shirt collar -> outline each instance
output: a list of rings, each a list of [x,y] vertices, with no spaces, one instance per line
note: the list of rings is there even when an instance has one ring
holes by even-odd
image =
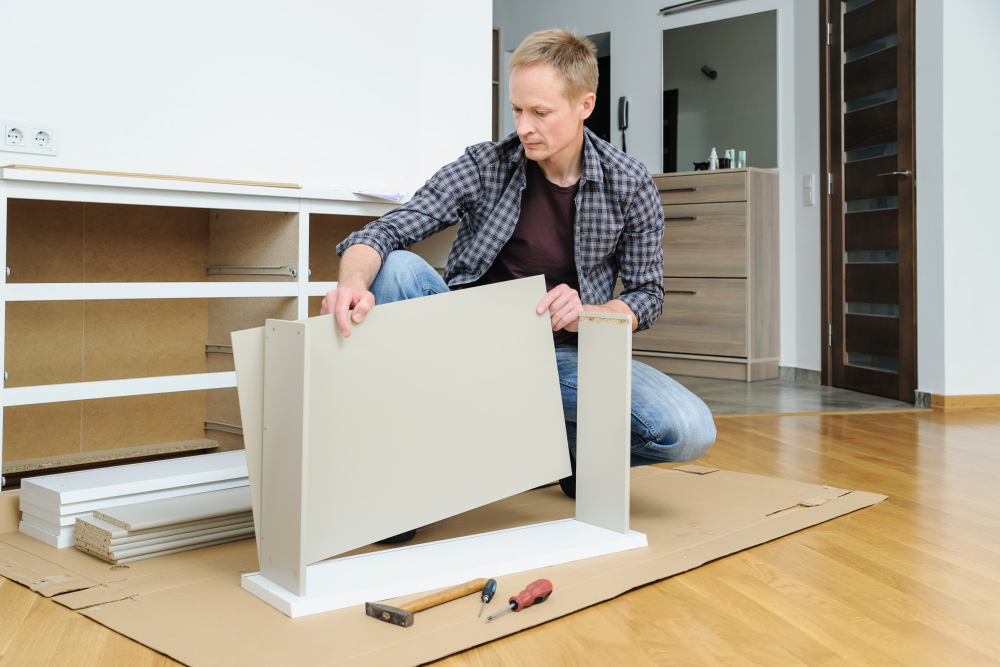
[[[583,151],[584,165],[582,179],[584,181],[592,181],[603,182],[603,172],[598,154],[591,140],[592,133],[588,128],[584,128]],[[515,133],[511,138],[516,143],[516,147],[511,156],[510,161],[515,162],[524,167],[526,159],[523,146]]]

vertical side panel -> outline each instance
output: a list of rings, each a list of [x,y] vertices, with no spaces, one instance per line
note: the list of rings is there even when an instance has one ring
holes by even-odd
[[[624,534],[629,532],[631,381],[631,317],[601,313],[580,313],[579,347],[576,474],[577,480],[576,520]]]
[[[306,594],[306,579],[304,545],[306,482],[305,472],[308,466],[308,383],[309,379],[308,322],[291,322],[267,319],[264,329],[263,453],[261,508],[262,521],[259,527],[261,572],[263,576],[291,592],[301,596]]]
[[[297,278],[298,282],[297,319],[303,319],[308,317],[308,284],[310,275],[309,258],[310,214],[307,200],[299,200],[298,249],[298,256],[297,260],[299,271]]]
[[[256,530],[258,558],[262,561],[261,546],[261,528],[262,524],[261,507],[262,482],[264,378],[264,327],[232,332],[231,337],[235,369],[238,387],[238,396],[251,495],[252,509]]]

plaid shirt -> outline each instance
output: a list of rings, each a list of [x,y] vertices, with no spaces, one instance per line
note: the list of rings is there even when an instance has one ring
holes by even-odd
[[[648,329],[660,316],[663,298],[663,267],[662,240],[665,219],[659,193],[647,169],[638,161],[584,129],[584,167],[576,197],[575,258],[582,303],[602,305],[613,298],[617,277],[620,271],[624,291],[617,297],[628,305],[639,320],[638,330]],[[346,238],[336,249],[340,256],[352,244],[362,243],[375,249],[384,261],[390,252],[408,247],[452,225],[461,223],[448,258],[444,278],[449,286],[457,288],[475,281],[485,273],[513,232],[520,215],[521,194],[526,182],[524,166],[527,159],[516,132],[499,142],[486,142],[469,147],[459,159],[441,169],[404,204]]]

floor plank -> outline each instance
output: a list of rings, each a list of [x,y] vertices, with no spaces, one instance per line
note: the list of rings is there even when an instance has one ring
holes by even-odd
[[[1000,408],[979,410],[732,417],[718,419],[718,443],[697,463],[742,472],[888,494],[889,499],[881,504],[759,546],[543,625],[436,662],[443,667],[514,667],[538,665],[741,666],[863,665],[882,667],[946,665],[1000,665],[1000,449]],[[6,580],[0,582],[0,666],[62,664],[155,666],[179,664]]]

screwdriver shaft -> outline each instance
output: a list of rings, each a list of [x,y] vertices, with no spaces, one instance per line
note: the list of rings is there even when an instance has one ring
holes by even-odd
[[[500,615],[513,608],[515,604],[511,604],[492,615],[487,618],[487,622]]]
[[[481,617],[481,615],[484,609],[486,603],[486,599],[484,598],[482,603],[480,613],[479,611],[478,617]]]

